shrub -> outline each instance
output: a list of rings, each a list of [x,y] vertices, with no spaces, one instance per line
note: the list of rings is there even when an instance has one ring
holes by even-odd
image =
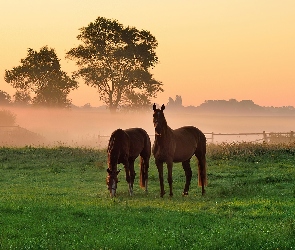
[[[16,121],[16,115],[11,112],[12,111],[6,110],[0,110],[0,126],[14,126]]]
[[[295,143],[285,143],[275,144],[243,142],[240,143],[232,143],[210,144],[207,146],[208,156],[209,157],[214,160],[239,160],[243,159],[245,161],[256,161],[260,157],[267,156],[271,158],[277,158],[282,155],[284,152],[295,156]]]

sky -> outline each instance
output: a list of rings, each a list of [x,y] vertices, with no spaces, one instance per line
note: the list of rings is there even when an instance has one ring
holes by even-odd
[[[151,0],[147,1],[129,0],[110,0],[106,1],[96,0],[77,1],[69,0],[0,0],[0,42],[1,46],[0,55],[0,89],[13,96],[15,90],[4,81],[5,70],[10,70],[14,67],[21,65],[20,60],[26,57],[28,47],[38,51],[44,46],[55,49],[57,55],[61,60],[61,69],[69,74],[76,70],[75,62],[65,58],[66,52],[80,44],[76,37],[79,33],[79,28],[85,27],[99,17],[114,19],[125,26],[131,26],[141,30],[148,30],[155,36],[159,44],[156,51],[160,61],[151,72],[155,79],[163,83],[164,92],[159,94],[152,102],[167,104],[169,97],[181,96],[184,106],[198,106],[206,100],[251,100],[255,103],[262,106],[295,106],[295,0],[187,0],[183,1],[169,0]],[[93,106],[101,106],[97,89],[86,86],[81,80],[79,88],[68,95],[76,106],[82,106],[89,102]]]

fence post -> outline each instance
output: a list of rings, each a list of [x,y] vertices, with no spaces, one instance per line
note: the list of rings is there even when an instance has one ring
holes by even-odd
[[[294,131],[290,131],[290,142],[293,142],[294,138]]]
[[[263,142],[265,143],[269,142],[268,141],[267,135],[265,131],[263,131]]]
[[[212,137],[211,138],[213,144],[214,142],[214,132],[212,132]]]

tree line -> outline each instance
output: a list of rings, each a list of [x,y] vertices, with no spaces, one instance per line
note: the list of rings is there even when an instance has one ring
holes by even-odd
[[[236,99],[222,100],[206,100],[197,107],[193,106],[184,107],[182,104],[182,97],[176,94],[175,100],[169,96],[169,100],[167,106],[170,110],[177,109],[177,110],[181,109],[185,109],[186,111],[193,112],[205,113],[209,114],[212,113],[216,114],[218,113],[223,114],[221,113],[242,114],[260,114],[267,113],[276,115],[277,114],[281,115],[286,114],[290,114],[295,115],[295,108],[292,106],[275,107],[271,106],[269,107],[261,106],[256,104],[251,100],[245,100],[237,101]]]
[[[75,61],[78,68],[78,70],[69,75],[61,69],[60,61],[54,49],[44,45],[39,51],[30,48],[28,49],[26,58],[20,60],[20,65],[9,70],[5,70],[4,80],[17,90],[14,95],[14,103],[24,105],[37,105],[41,106],[67,108],[71,106],[71,101],[68,96],[71,91],[79,87],[78,79],[82,79],[86,85],[96,88],[98,92],[98,98],[113,112],[119,109],[140,109],[151,106],[151,98],[156,97],[158,92],[163,92],[162,82],[154,79],[150,71],[158,62],[158,58],[155,51],[158,45],[156,38],[148,31],[129,26],[125,27],[116,20],[107,19],[99,16],[95,21],[86,26],[79,29],[80,33],[76,38],[82,43],[76,47],[71,49],[66,53],[65,58]],[[11,97],[3,91],[0,91],[0,104],[11,102]]]

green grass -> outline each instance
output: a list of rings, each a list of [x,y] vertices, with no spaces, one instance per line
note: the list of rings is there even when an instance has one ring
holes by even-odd
[[[133,197],[128,196],[128,190],[123,170],[120,174],[116,199],[110,199],[105,181],[106,175],[106,150],[61,147],[53,148],[0,148],[0,249],[295,249],[295,145],[274,145],[241,143],[234,144],[209,145],[207,157],[208,165],[208,185],[205,196],[201,197],[201,190],[197,185],[197,176],[196,161],[192,160],[193,178],[188,198],[181,196],[185,180],[181,164],[175,164],[173,172],[173,185],[174,197],[170,198],[167,194],[160,199],[158,174],[152,157],[150,164],[149,192],[145,193],[138,185],[139,167],[136,168],[137,178]],[[166,180],[165,188],[168,192],[168,184]]]

